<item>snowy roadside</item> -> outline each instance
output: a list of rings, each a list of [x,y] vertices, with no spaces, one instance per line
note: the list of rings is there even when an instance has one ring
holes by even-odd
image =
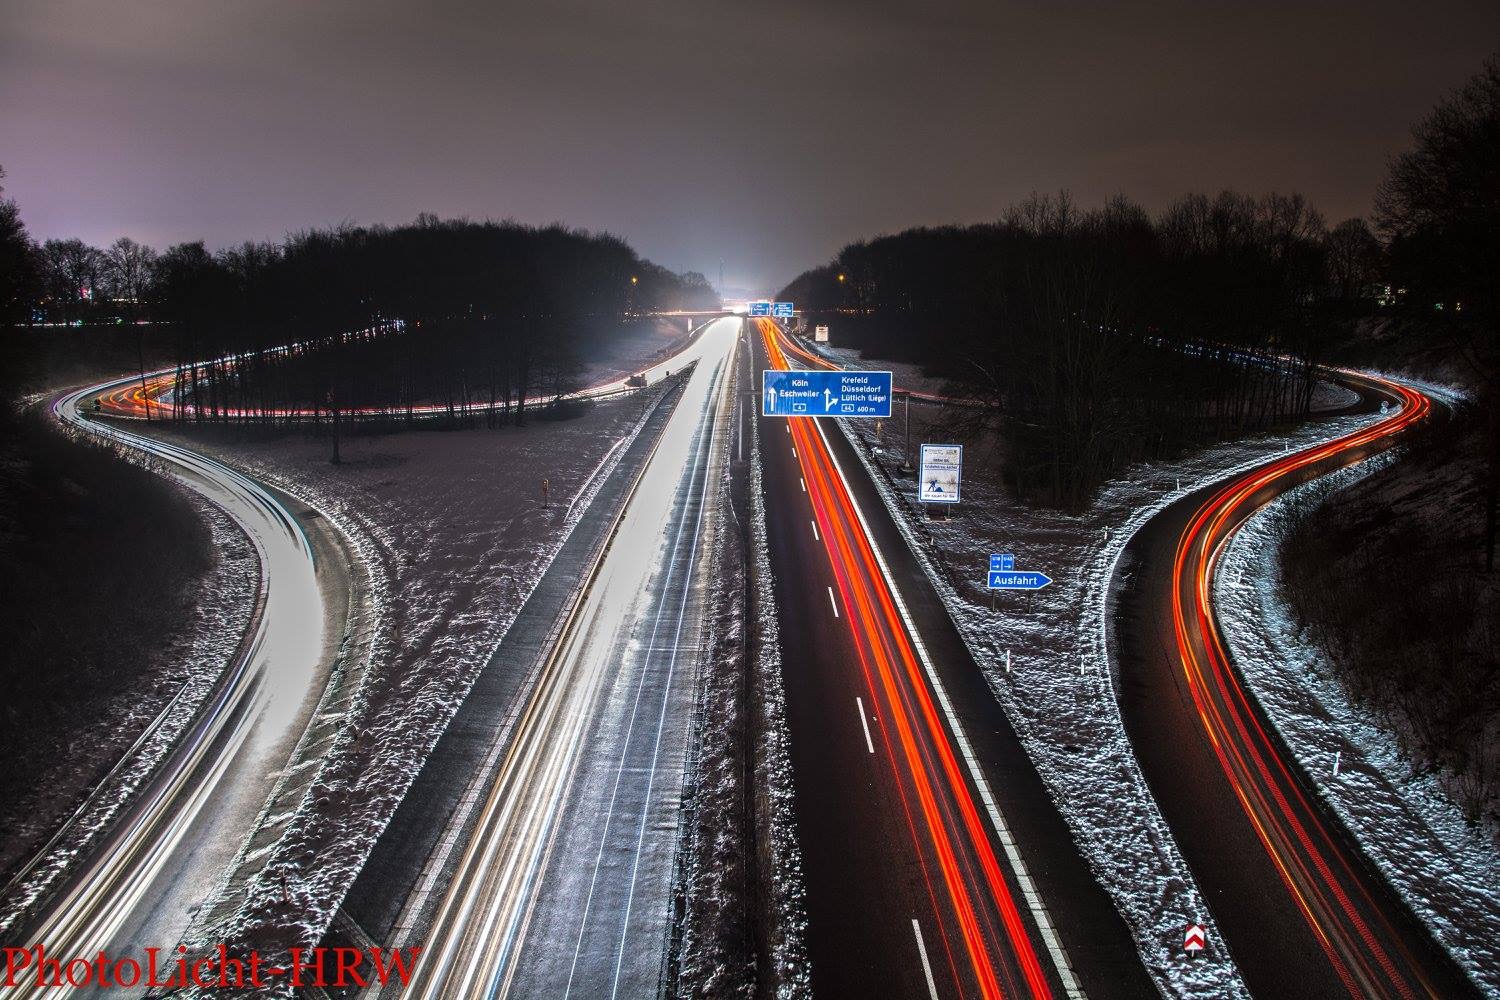
[[[1363,463],[1300,486],[1267,505],[1241,528],[1224,552],[1215,577],[1214,602],[1229,649],[1251,691],[1320,794],[1405,901],[1489,997],[1500,997],[1500,852],[1484,833],[1469,826],[1434,774],[1412,776],[1391,735],[1371,714],[1352,704],[1342,684],[1325,668],[1326,654],[1303,636],[1284,598],[1284,576],[1279,550],[1288,531],[1323,499],[1399,459],[1389,451]],[[1423,386],[1431,395],[1443,395],[1442,387]]]
[[[343,465],[327,463],[327,441],[298,437],[251,440],[169,434],[317,507],[337,525],[369,572],[373,618],[370,664],[352,702],[343,731],[323,760],[301,811],[291,819],[238,915],[220,926],[226,938],[280,948],[316,945],[422,761],[585,507],[646,421],[647,403],[661,397],[658,389],[646,394],[595,405],[577,419],[495,430],[428,431],[348,436],[343,443]]]
[[[1192,921],[1207,923],[1216,939],[1211,914],[1137,766],[1114,695],[1114,671],[1109,657],[1107,605],[1111,580],[1129,537],[1150,517],[1181,496],[1291,450],[1327,440],[1376,418],[1358,415],[1309,424],[1281,436],[1256,438],[1215,447],[1186,459],[1140,466],[1105,486],[1090,509],[1081,515],[1024,507],[1008,499],[996,477],[966,469],[963,505],[946,520],[930,520],[916,505],[914,480],[900,473],[901,443],[890,420],[884,429],[893,446],[876,439],[869,422],[841,422],[915,554],[934,583],[1100,881],[1129,925],[1148,971],[1166,996],[1205,998],[1248,995],[1229,956],[1222,950],[1190,962],[1181,950],[1183,926]],[[1013,552],[1018,569],[1047,572],[1055,584],[1036,593],[993,598],[983,585],[988,556],[992,552]],[[913,448],[939,418],[927,407],[913,407]]]
[[[189,492],[189,497],[209,526],[216,561],[203,581],[193,619],[177,642],[155,652],[155,670],[146,688],[119,693],[102,709],[92,725],[79,727],[51,772],[39,774],[35,793],[12,804],[15,826],[6,838],[37,843],[53,829],[58,831],[6,889],[0,905],[0,934],[8,931],[65,878],[79,859],[88,857],[135,795],[154,775],[196,717],[231,662],[251,622],[260,578],[259,560],[248,538],[224,512]],[[101,779],[88,779],[111,761],[117,762]],[[59,812],[59,804],[76,808],[71,816]]]
[[[801,850],[796,834],[795,799],[786,717],[779,626],[769,550],[760,451],[759,420],[752,420],[756,459],[752,462],[751,493],[753,514],[751,568],[752,596],[755,606],[752,627],[754,709],[757,757],[755,762],[757,850],[763,855],[762,870],[772,874],[769,888],[770,938],[767,944],[773,964],[777,1000],[804,998],[811,995],[810,966],[806,948],[807,923]]]

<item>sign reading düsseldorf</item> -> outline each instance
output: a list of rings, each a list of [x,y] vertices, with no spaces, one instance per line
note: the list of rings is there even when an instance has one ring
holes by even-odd
[[[892,373],[872,371],[829,371],[763,370],[762,415],[767,416],[826,416],[889,417],[891,413]]]

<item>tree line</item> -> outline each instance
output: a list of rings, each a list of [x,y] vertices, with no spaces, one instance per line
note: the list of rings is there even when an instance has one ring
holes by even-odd
[[[1381,273],[1381,244],[1364,220],[1351,220],[1331,229],[1301,196],[1224,194],[1184,196],[1155,217],[1122,196],[1094,209],[1082,209],[1066,194],[1032,196],[989,224],[915,229],[846,246],[829,264],[801,274],[782,294],[832,323],[843,343],[877,355],[914,361],[951,382],[951,392],[983,402],[970,418],[1004,433],[1007,479],[1017,494],[1063,506],[1080,507],[1105,478],[1132,462],[1161,456],[1202,440],[1264,427],[1307,412],[1332,320],[1362,307]]]
[[[12,323],[57,324],[125,323],[165,333],[177,364],[176,400],[193,405],[175,410],[200,422],[291,411],[336,417],[343,406],[383,407],[397,414],[418,404],[446,403],[454,410],[479,406],[491,423],[526,419],[526,399],[575,389],[582,358],[604,338],[658,310],[717,310],[720,301],[704,277],[694,271],[679,275],[641,258],[620,238],[557,226],[535,227],[509,222],[443,220],[425,214],[409,225],[308,230],[278,243],[247,243],[213,253],[200,241],[180,244],[159,252],[124,237],[103,250],[76,239],[30,242],[9,201],[0,212],[0,240],[9,273],[1,294]]]

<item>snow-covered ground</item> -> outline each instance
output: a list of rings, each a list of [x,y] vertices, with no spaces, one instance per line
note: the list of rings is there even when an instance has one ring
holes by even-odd
[[[1387,727],[1350,702],[1347,692],[1327,668],[1325,654],[1304,637],[1284,599],[1282,566],[1278,555],[1283,538],[1299,518],[1329,496],[1399,458],[1389,453],[1302,486],[1267,505],[1241,529],[1224,552],[1216,577],[1214,600],[1230,651],[1255,696],[1320,793],[1407,902],[1488,996],[1500,998],[1500,853],[1485,832],[1470,826],[1433,774],[1413,775]]]
[[[584,366],[581,377],[582,385],[593,385],[629,376],[681,350],[690,332],[687,318],[659,318],[620,328],[598,338],[592,349],[592,355]]]
[[[0,932],[4,932],[23,908],[51,889],[79,857],[87,855],[143,782],[153,775],[202,706],[230,661],[250,620],[259,573],[255,551],[244,534],[229,517],[194,494],[188,494],[210,527],[216,562],[202,584],[193,617],[176,641],[157,651],[145,688],[115,695],[91,725],[78,728],[67,750],[58,756],[53,768],[37,775],[34,793],[10,805],[15,824],[5,835],[8,845],[34,845],[56,832],[43,857],[9,889],[0,908]],[[86,783],[101,762],[118,762],[92,789]],[[77,808],[69,818],[58,807]]]
[[[898,522],[938,589],[1099,878],[1131,928],[1148,970],[1166,995],[1188,997],[1244,996],[1246,991],[1226,952],[1191,961],[1180,951],[1182,926],[1193,920],[1213,925],[1212,916],[1137,767],[1117,706],[1107,644],[1106,604],[1113,574],[1128,537],[1152,515],[1182,495],[1282,453],[1342,434],[1374,417],[1346,417],[1308,424],[1290,433],[1222,445],[1182,460],[1138,466],[1106,486],[1086,513],[1075,515],[1017,505],[985,468],[985,445],[971,441],[966,458],[963,504],[946,520],[932,520],[916,505],[914,480],[899,473],[904,430],[899,413],[876,440],[872,421],[844,424]],[[987,558],[991,552],[1014,552],[1018,569],[1044,571],[1056,581],[1042,592],[993,598],[983,585]],[[933,407],[913,406],[913,449],[942,417]]]
[[[336,522],[370,571],[374,618],[371,663],[351,711],[349,726],[325,761],[303,813],[294,819],[266,870],[300,872],[289,888],[301,911],[292,919],[304,944],[315,943],[426,754],[581,511],[641,423],[645,395],[598,404],[576,419],[494,430],[431,431],[345,436],[341,466],[330,465],[328,442],[295,435],[260,440],[169,432],[172,437],[313,504]],[[254,938],[288,917],[278,880],[260,887],[238,927]]]
[[[754,671],[759,728],[756,763],[758,831],[763,831],[770,842],[762,848],[769,856],[772,882],[768,889],[771,898],[772,924],[768,946],[774,967],[773,976],[778,1000],[797,1000],[810,996],[811,976],[806,944],[806,893],[801,851],[796,832],[794,783],[790,759],[783,675],[773,573],[770,564],[761,464],[758,460],[753,464],[751,491],[753,508],[751,570],[755,606]],[[753,421],[757,453],[760,447],[759,421]]]

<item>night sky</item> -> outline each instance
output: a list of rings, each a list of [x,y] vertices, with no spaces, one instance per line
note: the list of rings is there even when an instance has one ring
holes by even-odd
[[[0,0],[0,163],[34,237],[76,235],[101,245],[123,234],[157,245],[201,237],[216,246],[317,225],[408,221],[421,211],[611,230],[665,266],[716,275],[723,257],[727,285],[772,289],[852,239],[913,225],[990,220],[1028,191],[1067,188],[1085,205],[1123,191],[1155,210],[1184,190],[1303,191],[1332,221],[1367,212],[1388,155],[1404,146],[1410,125],[1500,46],[1500,3],[1341,3],[1169,4],[933,3],[674,0],[670,2],[409,3]]]

